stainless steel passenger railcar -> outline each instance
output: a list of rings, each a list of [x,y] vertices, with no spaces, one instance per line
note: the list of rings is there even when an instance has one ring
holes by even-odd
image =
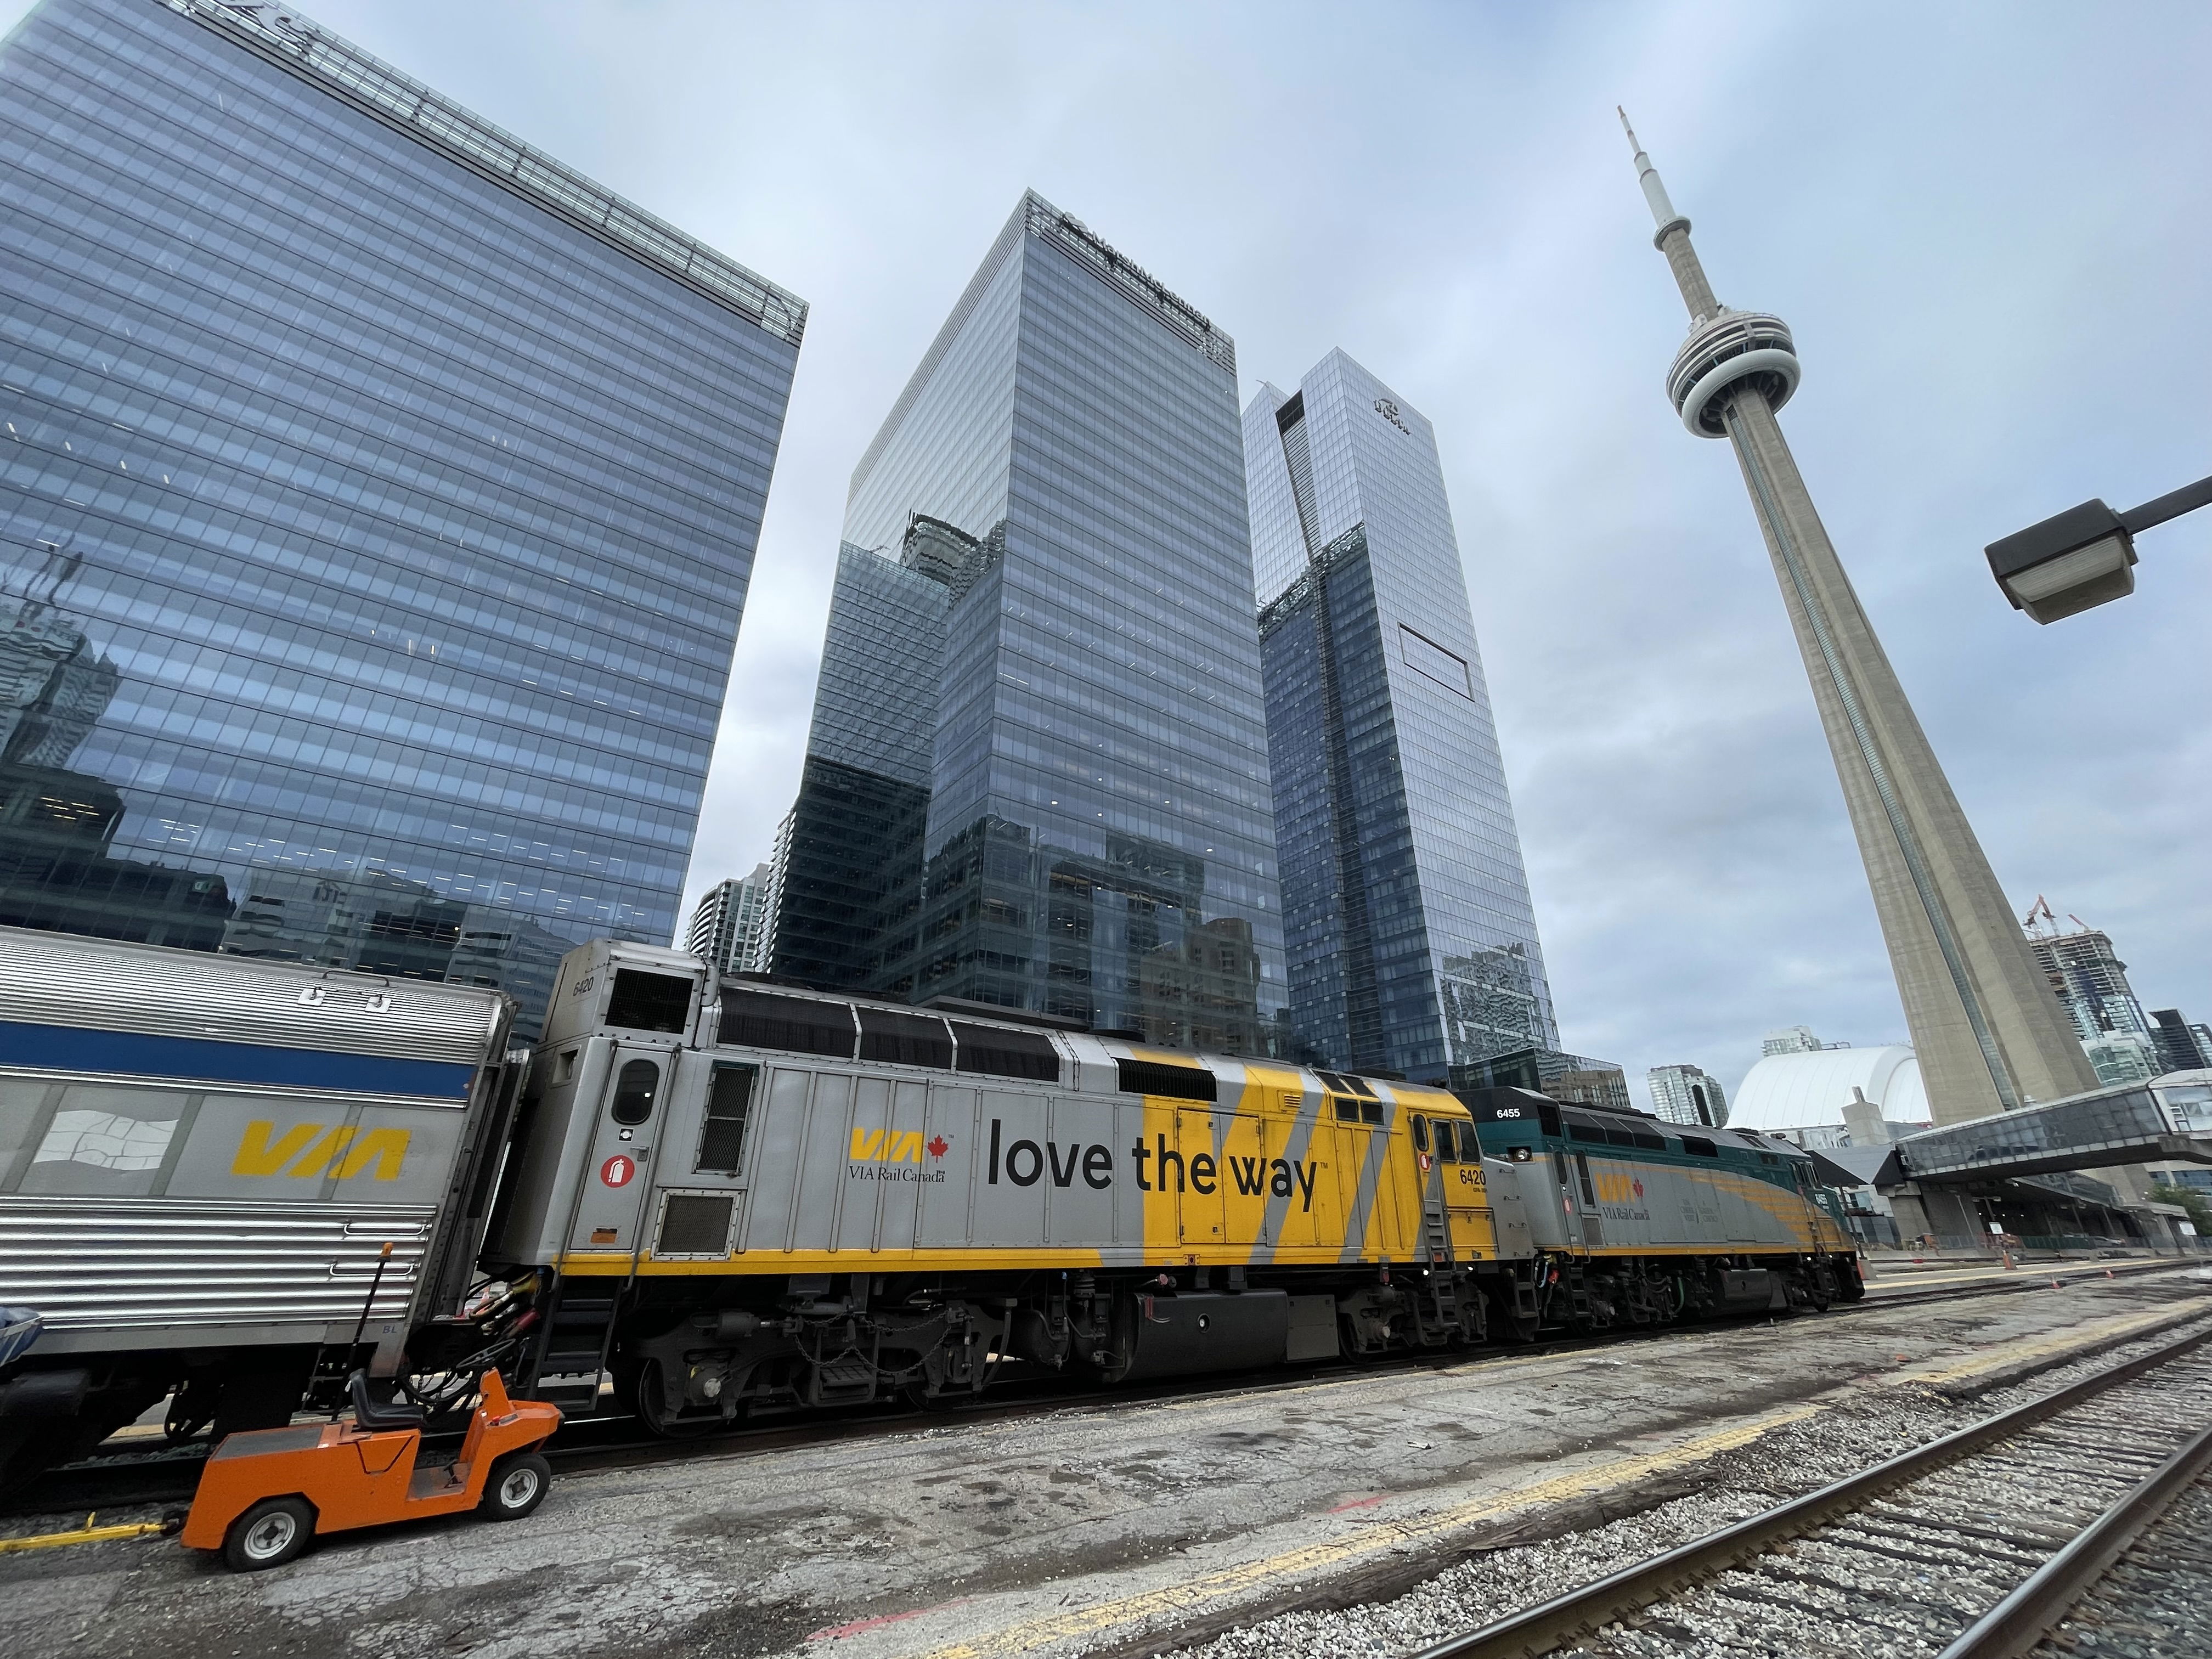
[[[1007,1360],[1112,1381],[1533,1334],[1546,1325],[1590,1328],[1739,1308],[1824,1304],[1858,1285],[1850,1239],[1814,1197],[1796,1148],[1761,1141],[1752,1158],[1778,1182],[1703,1160],[1656,1120],[1616,1114],[1622,1145],[1588,1111],[1605,1152],[1580,1162],[1557,1103],[1479,1097],[1477,1113],[1440,1089],[1255,1060],[1174,1053],[975,1006],[915,1009],[714,977],[690,957],[604,943],[568,957],[518,1114],[513,1153],[485,1249],[486,1268],[535,1287],[546,1316],[526,1378],[594,1409],[603,1381],[664,1432],[711,1426],[744,1410],[863,1401],[896,1389],[925,1401],[978,1392]],[[1660,1221],[1642,1197],[1662,1188],[1680,1198]],[[1616,1218],[1598,1194],[1625,1182]],[[1521,1135],[1513,1110],[1540,1115]]]
[[[174,1427],[243,1428],[286,1421],[302,1397],[319,1352],[349,1364],[357,1333],[391,1369],[416,1317],[459,1297],[474,1255],[492,1159],[501,1141],[499,1085],[512,1005],[497,992],[15,929],[0,929],[0,1304],[32,1311],[38,1335],[0,1374],[0,1481],[94,1442],[175,1389]],[[393,1249],[372,1303],[368,1293],[386,1244]]]

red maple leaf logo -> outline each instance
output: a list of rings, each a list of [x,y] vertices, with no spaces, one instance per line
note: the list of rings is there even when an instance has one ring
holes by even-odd
[[[1632,1188],[1636,1196],[1640,1199],[1644,1196],[1644,1184],[1638,1177],[1632,1182]]]
[[[949,1149],[949,1143],[941,1133],[933,1138],[927,1144],[927,1150],[933,1158],[941,1158]]]

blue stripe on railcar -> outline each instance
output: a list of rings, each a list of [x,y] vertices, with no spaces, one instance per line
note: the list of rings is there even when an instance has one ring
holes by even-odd
[[[414,1096],[466,1102],[477,1070],[471,1065],[0,1020],[0,1065],[206,1081],[303,1087],[379,1094]]]

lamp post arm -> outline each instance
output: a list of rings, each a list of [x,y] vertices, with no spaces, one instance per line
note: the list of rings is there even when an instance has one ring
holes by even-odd
[[[2120,523],[2130,536],[2212,503],[2212,477],[2208,477],[2117,515]]]

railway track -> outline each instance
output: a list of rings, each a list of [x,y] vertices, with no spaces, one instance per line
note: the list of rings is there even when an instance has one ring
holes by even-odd
[[[2006,1659],[2083,1652],[2203,1652],[2205,1648],[2095,1640],[2097,1625],[2142,1624],[2147,1597],[2212,1613],[2205,1531],[2169,1507],[2185,1503],[2187,1516],[2212,1516],[2212,1499],[2202,1482],[2212,1459],[2212,1331],[2202,1328],[2038,1399],[1505,1619],[1431,1645],[1415,1659],[1528,1659],[1553,1654],[1596,1659],[1789,1654],[1794,1659],[1926,1656],[1932,1659]],[[2071,1616],[2073,1632],[2038,1646]]]
[[[670,1441],[640,1435],[631,1418],[594,1419],[566,1425],[545,1450],[556,1468],[577,1473],[651,1465],[697,1456],[749,1455],[836,1439],[868,1438],[931,1426],[996,1420],[1092,1406],[1299,1387],[1333,1377],[1371,1374],[1374,1368],[1337,1362],[1218,1376],[1139,1389],[1079,1389],[1054,1377],[1013,1387],[981,1404],[941,1414],[883,1406],[741,1428],[696,1439]],[[138,1452],[125,1449],[52,1470],[0,1503],[0,1517],[189,1500],[209,1448],[201,1444]],[[2049,1279],[2024,1270],[2017,1279],[1930,1289],[1875,1293],[1859,1303],[1836,1304],[1822,1318],[1994,1296],[2049,1291]],[[1518,1359],[1608,1348],[1678,1334],[1692,1327],[1670,1325],[1548,1341],[1495,1352]],[[1462,1364],[1481,1356],[1455,1352],[1405,1355],[1388,1364],[1398,1368]],[[2127,1278],[2183,1271],[2169,1261],[2123,1265],[2115,1276]],[[429,1455],[458,1449],[459,1431],[428,1437]]]

